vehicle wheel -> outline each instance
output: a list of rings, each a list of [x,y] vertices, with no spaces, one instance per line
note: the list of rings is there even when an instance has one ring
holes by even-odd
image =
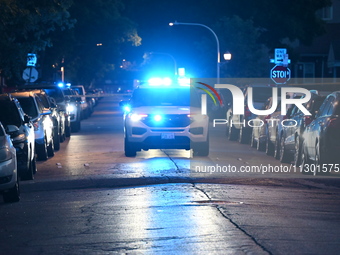
[[[206,142],[200,143],[198,143],[194,144],[193,149],[193,154],[194,156],[198,156],[207,157],[209,154],[209,137],[208,137]]]
[[[36,158],[34,154],[33,160],[32,158],[31,165],[33,174],[36,174],[37,170],[36,162]]]
[[[62,143],[66,140],[65,129],[63,131],[61,128],[59,134],[60,132],[60,143]]]
[[[279,159],[280,157],[280,141],[278,133],[276,135],[274,150],[274,155],[273,155],[275,159]]]
[[[137,151],[134,145],[134,144],[131,143],[127,141],[127,140],[126,136],[124,142],[124,146],[125,156],[128,157],[135,157],[137,153]]]
[[[65,126],[65,133],[66,137],[70,137],[71,135],[71,126],[69,125],[67,126]]]
[[[274,147],[270,140],[268,136],[267,135],[266,144],[266,153],[267,155],[272,156],[274,155]]]
[[[312,172],[311,171],[311,162],[308,158],[308,156],[304,149],[304,145],[303,144],[301,151],[301,165],[299,166],[300,168],[300,172],[302,172],[302,174],[308,175],[317,174]]]
[[[43,144],[36,144],[36,147],[37,159],[43,161],[43,160],[47,160],[48,158],[47,147],[45,143]]]
[[[229,125],[228,139],[231,141],[233,141],[237,140],[238,136],[236,128],[232,125]]]
[[[255,131],[252,131],[251,136],[251,143],[250,144],[252,148],[257,148],[257,142],[255,141],[254,132]]]
[[[35,156],[34,159],[29,163],[29,167],[28,167],[27,171],[26,171],[20,175],[21,180],[32,180],[34,179],[34,175],[36,172],[36,167]]]
[[[315,160],[314,164],[316,169],[323,175],[327,175],[331,173],[328,170],[327,166],[329,165],[325,164],[325,161],[322,156],[321,158],[320,148],[320,144],[318,143],[315,148]],[[316,172],[313,174],[316,175]]]
[[[289,157],[288,153],[285,149],[285,145],[284,142],[285,140],[282,134],[281,138],[280,147],[280,161],[283,163],[290,163],[291,161],[290,157]]]
[[[302,149],[300,147],[300,140],[299,136],[296,136],[295,141],[295,148],[293,161],[293,165],[298,166],[301,164],[301,151]]]
[[[248,144],[250,141],[250,134],[249,130],[248,130],[245,128],[241,127],[239,135],[239,142],[242,144]]]
[[[55,133],[53,137],[54,148],[56,151],[60,150],[60,135],[57,133]]]
[[[53,157],[55,153],[54,150],[54,143],[53,138],[47,148],[48,157]]]
[[[7,192],[3,193],[3,199],[5,203],[9,203],[18,202],[20,199],[20,189],[19,180],[18,177],[16,183],[13,188],[9,189]]]

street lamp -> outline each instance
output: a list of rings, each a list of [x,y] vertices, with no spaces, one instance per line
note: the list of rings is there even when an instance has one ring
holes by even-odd
[[[178,22],[177,21],[169,23],[169,26],[180,25],[186,25],[201,26],[207,28],[214,36],[216,40],[217,46],[217,84],[221,83],[220,82],[220,50],[219,41],[217,36],[215,32],[209,27],[203,24],[197,23],[188,23]]]

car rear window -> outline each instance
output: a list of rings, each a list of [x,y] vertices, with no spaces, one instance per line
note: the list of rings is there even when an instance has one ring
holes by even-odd
[[[37,118],[38,116],[38,112],[33,98],[31,97],[19,97],[21,98],[17,98],[24,111],[27,115],[32,117],[33,118]]]
[[[16,106],[13,102],[0,101],[0,110],[1,108],[0,115],[0,120],[4,126],[10,125],[14,125],[18,127],[20,127],[22,123],[20,115]]]

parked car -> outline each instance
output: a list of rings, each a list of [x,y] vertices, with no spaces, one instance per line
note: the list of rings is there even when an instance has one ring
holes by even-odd
[[[81,99],[79,96],[78,92],[69,88],[64,88],[63,90],[64,94],[70,97],[70,99],[66,111],[67,109],[67,114],[69,115],[71,124],[71,128],[72,132],[78,132],[81,128]]]
[[[35,149],[39,160],[45,160],[49,157],[54,156],[54,147],[53,132],[54,128],[50,110],[44,107],[44,106],[37,94],[31,91],[24,92],[17,92],[11,93],[13,97],[17,98],[25,113],[31,117],[34,126],[35,140]]]
[[[17,167],[16,150],[13,145],[11,141],[10,136],[6,134],[0,121],[0,193],[2,193],[3,199],[5,203],[16,202],[20,200],[19,178],[18,175]]]
[[[288,121],[286,126],[283,127],[281,139],[280,161],[283,163],[289,163],[291,162],[298,167],[301,163],[301,156],[303,140],[303,134],[306,128],[315,118],[315,116],[326,96],[324,92],[320,92],[313,90],[311,92],[311,100],[303,105],[312,115],[304,115],[302,111],[296,106],[293,107],[289,116],[290,121]],[[326,94],[330,94],[327,91]]]
[[[33,85],[27,85],[21,88],[28,90],[28,89],[32,90],[33,89],[42,89],[47,93],[49,97],[54,98],[56,102],[58,111],[60,115],[64,115],[64,120],[65,134],[66,138],[71,136],[71,131],[70,118],[67,113],[66,108],[68,104],[70,99],[63,93],[63,88],[60,87],[56,84],[35,84]]]
[[[253,125],[251,139],[251,146],[255,148],[256,147],[258,151],[263,151],[266,149],[267,139],[268,128],[267,125],[268,125],[267,120],[272,116],[270,115],[258,115],[253,121]],[[267,99],[261,110],[268,110],[272,108],[273,98],[271,97]]]
[[[248,92],[247,88],[244,88],[245,101],[244,102],[244,115],[239,115],[233,114],[232,109],[232,104],[229,104],[229,107],[226,113],[227,127],[226,133],[229,140],[238,140],[242,143],[249,143],[251,137],[252,131],[252,127],[248,126],[248,121],[257,117],[252,113],[250,111],[247,105],[248,96]],[[268,98],[272,96],[272,88],[266,85],[252,85],[253,89],[253,104],[256,109],[261,109],[267,100]],[[241,124],[240,123],[244,123],[245,125]]]
[[[10,135],[13,144],[16,149],[16,153],[17,165],[19,176],[21,180],[32,180],[37,170],[36,166],[35,147],[35,137],[33,124],[27,114],[24,113],[18,100],[14,98],[8,94],[0,94],[0,120],[5,128],[6,132]]]
[[[52,117],[54,130],[53,128],[53,137],[54,149],[59,151],[60,147],[60,143],[65,141],[66,137],[65,128],[65,114],[62,112],[58,111],[57,105],[55,99],[51,97],[49,97],[45,90],[41,89],[37,89],[33,90],[30,90],[38,96],[44,107],[45,108],[50,110],[51,112],[50,116]]]
[[[86,93],[85,89],[83,85],[74,85],[70,87],[70,88],[77,91],[81,99],[80,103],[81,107],[81,115],[82,119],[85,119],[89,117],[90,115],[90,111],[91,111],[89,107],[88,102],[86,98]]]
[[[316,115],[314,120],[307,126],[303,135],[304,142],[303,145],[303,150],[301,162],[302,167],[310,166],[311,163],[321,171],[331,163],[339,163],[340,153],[340,91],[332,93],[326,97]]]

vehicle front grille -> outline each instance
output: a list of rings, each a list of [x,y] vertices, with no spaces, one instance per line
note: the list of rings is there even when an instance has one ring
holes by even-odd
[[[190,118],[185,114],[168,114],[166,115],[162,115],[162,120],[160,121],[155,121],[153,115],[150,115],[143,120],[143,123],[148,126],[151,127],[165,127],[169,128],[174,127],[188,127],[186,126],[190,125]]]

